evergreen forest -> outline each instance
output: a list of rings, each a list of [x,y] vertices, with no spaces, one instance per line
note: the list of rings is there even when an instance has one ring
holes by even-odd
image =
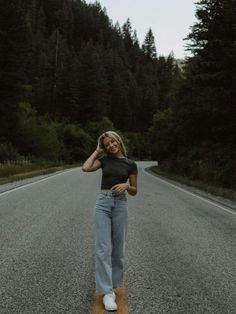
[[[227,188],[236,188],[235,102],[236,93],[236,0],[199,0],[196,4],[196,12],[197,22],[191,26],[190,32],[186,40],[186,48],[192,55],[184,60],[184,66],[180,67],[172,52],[167,56],[160,56],[151,27],[147,32],[143,43],[139,42],[138,36],[129,18],[123,25],[114,24],[99,3],[88,4],[82,0],[0,0],[0,163],[23,160],[44,160],[74,163],[84,160],[95,148],[97,138],[101,132],[108,130],[116,130],[123,136],[128,147],[129,156],[137,160],[158,160],[160,166],[168,171]]]

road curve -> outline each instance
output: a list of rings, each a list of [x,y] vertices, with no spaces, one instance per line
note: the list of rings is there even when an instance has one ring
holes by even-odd
[[[126,249],[126,263],[125,286],[130,314],[173,313],[232,314],[236,312],[236,251],[235,247],[236,233],[236,214],[218,206],[174,187],[142,170],[150,164],[139,162],[138,196],[129,197],[129,220],[128,239]],[[50,176],[30,181],[20,183],[1,187],[0,204],[0,314],[29,313],[77,313],[82,314],[91,313],[94,301],[94,243],[93,210],[95,200],[99,187],[101,172],[83,173],[80,168],[77,168]]]

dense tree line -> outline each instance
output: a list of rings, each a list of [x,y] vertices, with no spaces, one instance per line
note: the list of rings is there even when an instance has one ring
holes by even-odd
[[[86,126],[90,121],[97,122],[99,126],[101,121],[106,117],[112,122],[112,127],[125,132],[142,132],[147,131],[151,123],[153,115],[157,109],[164,106],[172,87],[172,82],[177,74],[174,58],[170,55],[167,61],[164,57],[158,59],[153,35],[150,29],[141,48],[129,18],[121,28],[118,24],[113,25],[106,13],[98,3],[88,5],[82,0],[24,0],[6,1],[0,0],[1,24],[1,46],[0,50],[1,74],[0,84],[2,90],[0,120],[1,142],[10,143],[20,154],[63,159],[66,157],[62,152],[67,144],[67,135],[58,135],[58,122],[63,130],[73,127],[72,134],[76,133],[75,129],[81,130],[80,134],[86,130]],[[54,150],[48,150],[38,145],[38,141],[45,143],[54,142]],[[83,155],[77,154],[76,158],[82,159]],[[47,139],[43,138],[43,134],[47,134]],[[49,151],[51,155],[46,157]]]
[[[152,127],[152,140],[158,143],[152,155],[158,158],[168,170],[227,187],[236,187],[236,161],[235,121],[236,113],[235,102],[236,92],[235,88],[236,84],[236,2],[232,0],[202,0],[197,2],[196,9],[196,15],[198,22],[193,25],[192,30],[188,37],[188,49],[192,52],[193,56],[187,60],[184,76],[179,83],[178,87],[175,91],[175,100],[169,107],[158,111],[155,115]]]
[[[186,60],[184,71],[180,71],[172,54],[168,56],[159,56],[152,30],[148,30],[144,41],[141,46],[129,18],[124,25],[113,24],[99,3],[87,4],[82,0],[0,0],[0,87],[1,91],[0,114],[0,162],[25,156],[35,158],[72,162],[84,159],[95,144],[94,141],[101,131],[108,129],[116,129],[123,133],[130,148],[130,154],[138,159],[147,158],[158,159],[163,167],[175,172],[230,187],[235,185],[234,115],[236,51],[235,0],[200,0],[195,7],[198,20],[188,37],[188,48],[194,55]]]

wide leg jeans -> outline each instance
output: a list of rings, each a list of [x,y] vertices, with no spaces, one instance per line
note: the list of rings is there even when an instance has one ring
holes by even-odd
[[[95,209],[96,243],[96,263],[95,267],[96,287],[96,292],[106,294],[118,287],[122,286],[123,282],[124,262],[124,257],[125,245],[127,230],[128,210],[126,194],[124,193],[117,193],[106,191],[101,191],[97,198]]]

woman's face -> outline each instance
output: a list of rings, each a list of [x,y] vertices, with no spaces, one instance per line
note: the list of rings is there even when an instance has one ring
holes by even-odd
[[[106,151],[110,154],[115,154],[119,152],[120,150],[120,146],[118,142],[112,138],[108,137],[105,137],[103,140],[103,144],[105,148]]]

